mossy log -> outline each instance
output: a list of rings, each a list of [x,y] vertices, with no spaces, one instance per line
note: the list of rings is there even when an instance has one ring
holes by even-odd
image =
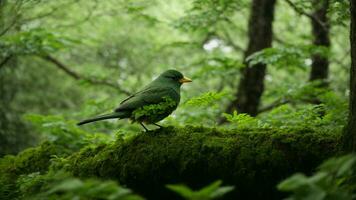
[[[148,132],[124,141],[119,140],[112,144],[99,146],[95,148],[86,148],[71,156],[67,168],[73,175],[81,177],[98,177],[117,180],[121,184],[149,199],[173,199],[177,197],[165,188],[165,184],[182,183],[194,188],[199,188],[221,178],[226,185],[233,185],[237,188],[225,199],[280,199],[283,195],[276,190],[276,184],[293,173],[297,172],[312,173],[323,160],[338,153],[338,147],[339,135],[328,135],[316,132],[309,128],[291,129],[274,129],[226,130],[210,129],[198,127],[175,128],[170,127]]]

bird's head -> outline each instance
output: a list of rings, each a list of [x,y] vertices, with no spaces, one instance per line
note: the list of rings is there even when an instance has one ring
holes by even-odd
[[[158,79],[161,79],[168,82],[175,83],[179,84],[180,85],[184,83],[192,82],[192,80],[186,77],[184,77],[182,73],[178,71],[174,70],[167,70],[158,77]]]

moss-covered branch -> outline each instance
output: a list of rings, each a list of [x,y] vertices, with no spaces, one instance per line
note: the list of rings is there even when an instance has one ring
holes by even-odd
[[[114,179],[151,199],[171,199],[170,193],[163,186],[168,183],[186,183],[192,187],[201,187],[217,179],[221,179],[227,184],[236,186],[235,195],[242,199],[247,199],[247,197],[255,199],[277,199],[280,194],[274,189],[277,183],[291,174],[298,171],[308,173],[312,172],[321,161],[335,154],[337,150],[337,143],[336,136],[316,133],[309,129],[281,130],[260,129],[233,131],[220,131],[213,129],[190,127],[178,129],[172,127],[140,135],[129,141],[118,141],[111,145],[102,146],[92,149],[88,148],[70,157],[70,170],[74,175],[82,177],[93,176]]]
[[[194,188],[199,188],[210,183],[215,180],[220,179],[226,184],[237,187],[227,198],[236,199],[279,199],[282,194],[278,193],[275,188],[277,183],[295,172],[311,173],[324,159],[337,154],[339,135],[326,135],[307,128],[289,129],[260,129],[238,130],[222,130],[198,127],[175,128],[169,127],[158,130],[140,134],[127,140],[118,140],[111,144],[105,144],[94,147],[88,147],[68,157],[63,164],[55,167],[62,168],[78,177],[96,177],[116,180],[121,184],[149,199],[173,199],[177,196],[166,189],[165,184],[184,183]],[[38,149],[25,153],[35,155],[25,157],[21,154],[13,159],[18,161],[21,157],[22,162],[14,161],[14,169],[23,169],[21,173],[15,171],[17,176],[22,173],[28,173],[45,170],[48,165],[43,163],[49,163],[49,154],[57,152],[45,150],[46,146],[42,146]],[[7,168],[7,172],[2,169],[1,173],[10,174],[14,171]],[[49,152],[43,155],[43,151]],[[29,165],[28,169],[23,165]],[[40,169],[35,166],[42,166]]]

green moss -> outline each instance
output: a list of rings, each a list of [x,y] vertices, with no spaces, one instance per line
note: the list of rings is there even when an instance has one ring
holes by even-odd
[[[0,183],[1,187],[0,192],[0,199],[13,199],[18,189],[16,183],[17,178],[21,175],[28,174],[36,172],[43,173],[47,171],[50,164],[50,160],[53,155],[59,155],[63,152],[59,147],[53,144],[48,142],[43,142],[40,146],[28,149],[20,153],[16,156],[6,156],[0,159]]]
[[[335,135],[327,135],[315,132],[311,129],[306,128],[292,129],[261,129],[239,130],[226,130],[210,129],[202,127],[189,127],[179,129],[171,127],[145,133],[126,141],[119,141],[110,145],[103,146],[96,148],[84,149],[80,152],[73,155],[69,158],[69,169],[74,175],[82,177],[94,176],[117,180],[121,183],[151,199],[172,199],[171,193],[164,189],[164,184],[184,182],[194,188],[203,186],[217,179],[221,179],[227,184],[233,184],[237,188],[233,196],[243,199],[279,199],[281,194],[275,190],[275,186],[278,182],[294,172],[299,171],[310,174],[321,161],[337,153],[339,136]]]
[[[295,172],[302,172],[309,174],[325,159],[338,153],[338,147],[339,135],[333,135],[316,132],[311,128],[277,129],[266,128],[227,130],[211,128],[188,126],[184,128],[167,127],[162,129],[139,134],[126,140],[119,139],[111,144],[103,144],[95,147],[89,146],[59,162],[51,165],[50,159],[54,155],[63,155],[65,151],[61,147],[47,142],[35,148],[31,148],[15,156],[10,156],[0,159],[0,199],[13,199],[20,195],[15,192],[20,191],[16,181],[20,175],[28,174],[36,172],[43,174],[48,171],[49,166],[54,171],[63,169],[75,176],[82,177],[96,177],[116,180],[123,185],[128,187],[150,199],[173,199],[177,197],[164,187],[165,184],[184,183],[194,188],[200,188],[220,178],[226,184],[233,185],[237,188],[226,199],[279,199],[283,196],[276,191],[275,187],[278,182]]]

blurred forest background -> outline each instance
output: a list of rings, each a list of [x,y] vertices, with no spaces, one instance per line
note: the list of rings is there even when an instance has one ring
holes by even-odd
[[[160,123],[164,126],[184,127],[188,125],[232,129],[243,129],[254,128],[269,129],[274,128],[286,130],[295,127],[306,127],[324,134],[340,134],[347,123],[350,87],[351,48],[350,43],[350,2],[346,0],[209,0],[57,0],[0,0],[0,156],[16,154],[26,148],[37,145],[44,141],[57,142],[71,149],[79,149],[88,145],[107,143],[118,138],[129,138],[141,133],[141,126],[123,121],[112,120],[95,123],[79,128],[74,124],[80,120],[112,111],[124,98],[141,88],[167,69],[177,69],[194,82],[182,87],[182,100],[175,113]]]
[[[174,125],[201,124],[205,126],[215,126],[226,119],[223,113],[232,113],[240,105],[243,109],[238,112],[256,116],[257,126],[288,126],[312,124],[319,128],[325,127],[327,131],[338,131],[346,123],[348,95],[350,58],[348,1],[313,2],[309,1],[263,1],[267,5],[254,5],[255,15],[250,15],[252,1],[213,0],[209,1],[98,1],[64,0],[56,1],[34,0],[2,0],[1,5],[1,66],[0,70],[1,108],[1,154],[15,153],[24,148],[38,143],[45,135],[33,126],[47,122],[48,128],[69,122],[111,111],[128,95],[139,89],[167,69],[176,69],[193,79],[194,83],[183,87],[181,104],[173,116],[162,123]],[[88,132],[112,134],[119,129],[136,131],[140,129],[139,125],[130,125],[125,120],[117,122],[100,122],[85,128]],[[268,69],[244,73],[246,66],[266,64]],[[231,116],[235,120],[249,121],[248,116]],[[247,99],[246,102],[237,103],[236,99]],[[249,20],[255,20],[248,26]],[[327,108],[327,112],[320,116]]]

